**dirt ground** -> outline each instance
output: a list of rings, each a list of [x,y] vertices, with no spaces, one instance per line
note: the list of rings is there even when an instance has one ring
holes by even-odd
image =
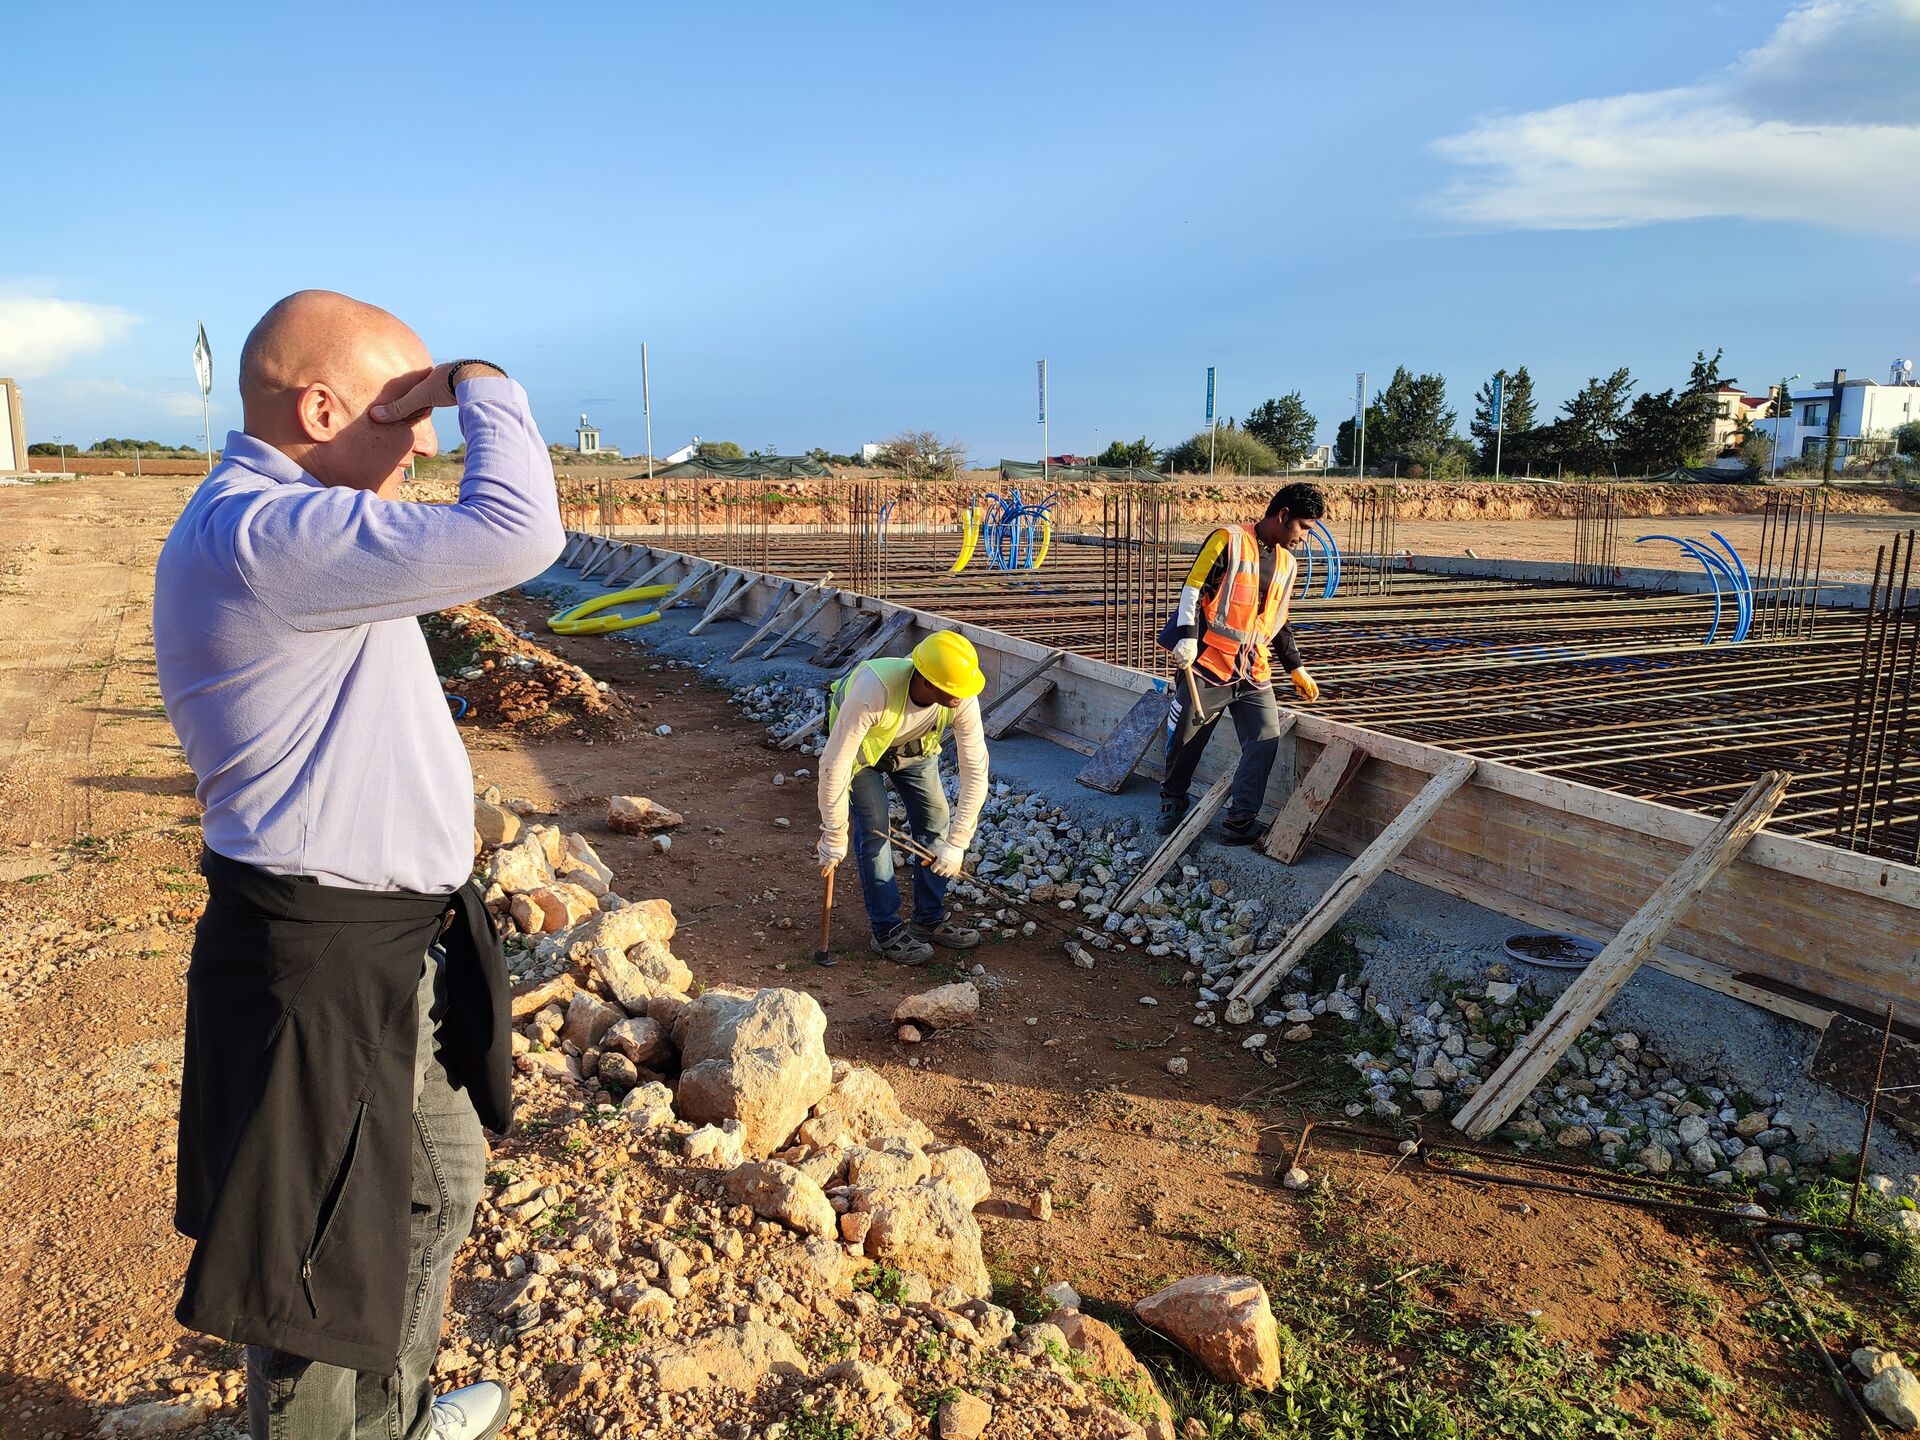
[[[835,919],[842,964],[811,968],[819,890],[810,855],[812,787],[771,783],[794,764],[689,671],[659,667],[642,646],[581,637],[551,647],[612,687],[628,724],[527,737],[475,720],[464,725],[477,781],[532,800],[593,840],[631,898],[666,897],[681,920],[675,949],[703,982],[801,985],[827,1008],[831,1053],[876,1065],[939,1136],[977,1149],[996,1189],[980,1213],[996,1271],[1011,1286],[1064,1278],[1092,1300],[1130,1301],[1169,1279],[1260,1255],[1301,1275],[1336,1234],[1384,1258],[1396,1295],[1466,1326],[1536,1317],[1541,1332],[1604,1359],[1708,1306],[1722,1320],[1700,1334],[1696,1352],[1721,1382],[1712,1432],[1728,1436],[1847,1433],[1790,1328],[1783,1335],[1745,1249],[1698,1227],[1543,1193],[1436,1181],[1384,1159],[1319,1146],[1306,1162],[1332,1182],[1318,1208],[1274,1184],[1301,1123],[1345,1095],[1338,1043],[1299,1046],[1296,1070],[1276,1070],[1184,1020],[1191,998],[1177,977],[1121,960],[1082,972],[1038,939],[988,946],[980,1023],[914,1048],[897,1043],[886,1018],[896,998],[945,976],[898,970],[864,951],[857,895],[844,894]],[[153,558],[192,481],[87,478],[0,494],[0,1007],[0,1435],[30,1440],[90,1434],[102,1409],[215,1384],[238,1416],[236,1351],[179,1331],[170,1314],[188,1249],[169,1224],[185,964],[203,892],[193,783],[158,701],[149,620]],[[606,831],[605,796],[641,792],[689,817],[668,855]],[[488,607],[525,629],[544,611],[511,597]],[[1028,1219],[1024,1203],[1044,1187],[1054,1196],[1052,1223]],[[1176,1053],[1191,1061],[1184,1079],[1164,1067]],[[1833,1334],[1838,1354],[1858,1337]]]

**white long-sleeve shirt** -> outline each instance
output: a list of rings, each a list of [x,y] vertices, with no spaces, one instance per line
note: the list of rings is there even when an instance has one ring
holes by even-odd
[[[820,763],[818,798],[822,832],[842,836],[847,829],[849,788],[865,734],[887,711],[887,687],[868,667],[858,667],[849,682]],[[975,832],[988,789],[988,755],[978,699],[970,696],[952,709],[950,723],[957,751],[959,787],[946,837],[947,842],[964,850]],[[909,700],[893,745],[897,749],[923,736],[936,724],[938,707],[915,705]]]

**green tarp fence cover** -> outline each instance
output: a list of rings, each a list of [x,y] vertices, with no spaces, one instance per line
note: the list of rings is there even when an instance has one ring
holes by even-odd
[[[1025,484],[1046,481],[1061,483],[1085,482],[1120,483],[1141,483],[1164,482],[1168,477],[1153,470],[1139,467],[1084,465],[1054,465],[1044,466],[1040,463],[1003,460],[998,464],[1002,479],[1010,483]]]
[[[735,459],[697,457],[655,470],[655,478],[717,478],[744,479],[828,477],[831,473],[827,465],[807,456],[767,456]]]

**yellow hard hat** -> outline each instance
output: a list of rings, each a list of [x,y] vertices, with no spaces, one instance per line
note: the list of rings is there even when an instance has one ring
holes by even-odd
[[[956,699],[963,699],[979,695],[986,683],[975,648],[965,636],[953,631],[942,631],[930,635],[918,643],[912,651],[913,667],[933,686]]]

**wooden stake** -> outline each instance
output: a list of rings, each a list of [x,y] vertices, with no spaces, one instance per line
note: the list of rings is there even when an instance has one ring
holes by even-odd
[[[813,963],[824,968],[835,964],[830,952],[830,935],[834,888],[834,881],[837,870],[836,865],[826,870],[819,946],[813,957]]]
[[[1473,1138],[1484,1137],[1502,1125],[1708,887],[1764,825],[1784,795],[1790,776],[1775,770],[1762,776],[1561,995],[1545,1017],[1453,1119],[1454,1126]]]
[[[984,725],[1028,684],[1063,659],[1067,652],[1063,649],[1056,649],[1024,671],[989,703],[982,708],[981,717]],[[990,737],[993,733],[990,727],[988,731]]]
[[[1335,739],[1326,744],[1305,777],[1301,780],[1268,831],[1261,848],[1270,857],[1290,866],[1298,859],[1319,820],[1368,758],[1365,752],[1346,740]]]
[[[1284,940],[1246,973],[1228,996],[1249,1007],[1258,1004],[1274,986],[1304,959],[1308,950],[1330,930],[1409,843],[1442,803],[1469,780],[1477,763],[1472,757],[1458,757],[1435,774],[1407,806],[1366,848],[1297,923]]]

